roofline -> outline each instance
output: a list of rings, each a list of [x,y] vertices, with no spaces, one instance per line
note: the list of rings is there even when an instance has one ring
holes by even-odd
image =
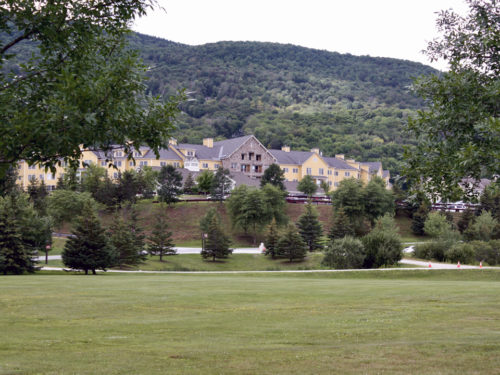
[[[259,145],[271,156],[275,164],[276,162],[277,164],[277,159],[271,153],[268,148],[263,145],[253,134],[251,134],[248,139],[244,142],[238,147],[230,154],[225,157],[220,159],[221,161],[224,159],[228,159],[250,140],[252,139],[252,138],[256,140]]]

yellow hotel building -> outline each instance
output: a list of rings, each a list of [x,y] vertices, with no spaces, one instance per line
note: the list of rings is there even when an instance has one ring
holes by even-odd
[[[93,164],[106,168],[111,178],[117,178],[120,172],[132,169],[136,170],[146,166],[156,169],[169,165],[185,169],[195,174],[204,170],[215,170],[220,167],[226,168],[235,176],[242,175],[245,181],[258,180],[269,166],[274,163],[279,165],[283,169],[286,182],[299,182],[305,175],[310,175],[319,186],[321,181],[325,181],[333,191],[344,178],[355,178],[367,183],[374,175],[383,178],[389,187],[389,172],[382,169],[382,164],[378,162],[359,162],[352,159],[346,159],[343,154],[330,157],[323,156],[319,149],[312,149],[308,151],[294,151],[285,145],[281,150],[266,149],[252,134],[247,136],[214,142],[212,138],[203,139],[203,144],[178,144],[175,139],[171,139],[168,148],[160,150],[159,159],[148,147],[142,147],[133,153],[134,160],[128,159],[122,149],[117,149],[108,154],[98,151],[84,150],[80,162],[80,166],[76,173],[80,176],[85,173],[86,166]],[[55,174],[36,165],[30,165],[22,161],[18,164],[18,184],[24,188],[28,186],[31,180],[43,180],[49,190],[54,190],[58,179],[65,171],[64,163],[56,168]]]

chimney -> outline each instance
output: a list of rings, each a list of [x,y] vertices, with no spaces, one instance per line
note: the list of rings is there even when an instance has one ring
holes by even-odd
[[[203,140],[203,144],[204,146],[209,148],[213,148],[213,138],[204,138]]]
[[[336,158],[340,159],[344,159],[344,154],[336,154],[335,157]]]
[[[176,146],[177,146],[177,140],[174,138],[170,138],[169,141],[169,145]]]
[[[320,155],[320,152],[319,148],[312,148],[310,151],[310,152],[315,153],[319,155]]]
[[[286,152],[290,152],[290,146],[282,146],[282,151]]]
[[[355,159],[347,159],[346,161],[349,163],[355,163]]]

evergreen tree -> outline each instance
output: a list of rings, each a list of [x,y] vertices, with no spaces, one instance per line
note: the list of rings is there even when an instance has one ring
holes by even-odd
[[[274,218],[268,228],[265,239],[265,244],[266,248],[265,255],[271,255],[272,258],[275,259],[277,255],[277,248],[279,239],[279,235],[276,221]]]
[[[168,165],[162,167],[159,174],[158,181],[161,186],[158,192],[161,200],[169,205],[169,206],[173,203],[177,202],[178,198],[182,191],[182,176],[173,165]]]
[[[278,188],[283,191],[286,191],[284,184],[285,179],[284,172],[279,165],[273,163],[265,170],[263,175],[261,179],[260,186],[263,187],[267,184],[270,184]]]
[[[23,274],[25,271],[31,273],[35,271],[35,262],[33,261],[32,254],[24,242],[21,235],[21,229],[19,223],[14,214],[13,210],[6,201],[0,203],[0,271],[4,274],[12,273],[13,274]]]
[[[362,182],[353,178],[349,178],[341,181],[337,189],[331,194],[333,206],[338,208],[342,207],[345,213],[349,218],[352,225],[362,222],[365,214],[364,194]]]
[[[333,210],[332,223],[328,236],[331,240],[335,240],[343,238],[346,236],[351,236],[354,234],[354,230],[349,218],[345,213],[344,209],[341,207]]]
[[[131,233],[133,242],[135,247],[137,259],[138,262],[142,262],[146,259],[145,252],[145,241],[146,235],[145,237],[144,231],[140,224],[140,221],[137,209],[133,207],[130,212],[129,229]]]
[[[199,223],[202,234],[204,234],[208,233],[210,225],[211,222],[214,217],[219,221],[218,217],[217,212],[215,208],[211,207],[202,218],[201,218]]]
[[[305,211],[298,219],[297,225],[299,232],[307,246],[309,251],[313,251],[317,249],[321,249],[323,246],[320,241],[323,234],[322,225],[318,219],[318,215],[316,211],[312,205],[310,201],[305,206]]]
[[[475,215],[474,211],[469,208],[466,209],[466,210],[461,213],[460,218],[457,224],[458,230],[463,234],[474,221],[475,219]]]
[[[119,204],[126,202],[130,204],[135,203],[137,199],[137,195],[139,192],[139,183],[136,172],[132,170],[127,170],[122,173],[119,173],[119,176],[116,188],[117,200]]]
[[[217,200],[221,202],[224,200],[226,195],[230,192],[231,188],[231,182],[229,178],[230,173],[228,169],[223,169],[225,168],[219,167],[212,180],[210,191],[213,200]]]
[[[137,254],[131,233],[127,225],[119,214],[116,214],[114,218],[113,223],[109,229],[109,238],[110,244],[116,252],[117,258],[116,265],[122,268],[125,266],[132,266],[138,264],[137,258]]]
[[[411,226],[411,229],[414,234],[419,235],[421,236],[425,234],[424,229],[426,219],[427,221],[428,213],[428,209],[426,205],[424,204],[423,203],[413,215]]]
[[[0,172],[0,197],[8,195],[18,190],[16,183],[18,176],[17,169],[13,166],[9,166],[3,175]]]
[[[168,224],[165,215],[159,210],[155,216],[155,223],[152,230],[151,234],[149,238],[149,245],[148,250],[151,255],[159,255],[160,262],[164,261],[163,260],[163,256],[175,255],[177,254],[172,239],[172,232],[168,230]]]
[[[216,258],[226,258],[232,253],[232,249],[229,248],[230,244],[230,241],[228,237],[223,231],[216,217],[213,217],[210,223],[204,248],[202,250],[201,254],[204,259],[211,258],[215,262]]]
[[[31,180],[27,190],[30,202],[31,201],[35,209],[40,215],[45,216],[47,213],[47,200],[48,192],[44,180],[41,180],[40,184],[37,183],[39,182],[35,179]]]
[[[302,259],[306,257],[307,251],[307,247],[297,230],[296,226],[289,224],[286,231],[280,238],[277,245],[277,252],[279,256],[286,258],[291,262],[295,259]]]
[[[183,188],[184,192],[184,193],[188,194],[192,193],[195,183],[191,173],[188,173],[188,174],[184,182]]]
[[[107,235],[102,227],[98,218],[90,206],[87,205],[82,212],[82,216],[78,218],[75,228],[72,232],[73,236],[68,238],[62,253],[62,260],[65,266],[75,269],[79,269],[84,270],[87,275],[89,270],[95,275],[98,268],[104,270],[115,265],[117,261],[117,253],[109,243]]]

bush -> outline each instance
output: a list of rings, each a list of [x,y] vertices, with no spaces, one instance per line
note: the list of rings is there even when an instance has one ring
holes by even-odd
[[[424,228],[424,233],[432,237],[438,237],[442,235],[447,231],[451,229],[450,223],[447,220],[445,216],[438,212],[431,212],[425,221]]]
[[[446,260],[447,260],[453,263],[461,262],[462,263],[470,263],[474,262],[475,257],[475,253],[474,248],[470,243],[457,243],[447,250],[445,253]]]
[[[446,250],[450,247],[450,243],[445,241],[432,241],[434,242],[429,242],[416,245],[414,252],[415,257],[428,260],[434,259],[438,261],[445,261],[445,254]]]
[[[475,254],[475,258],[477,261],[481,261],[485,262],[489,265],[493,266],[500,263],[500,240],[494,240],[489,242],[481,241],[473,241],[469,243],[473,247]]]
[[[363,265],[364,268],[377,268],[386,265],[392,265],[398,263],[402,257],[402,247],[399,235],[391,231],[374,230],[361,239],[364,246],[366,256]]]
[[[364,247],[362,242],[358,239],[348,236],[341,239],[332,241],[327,248],[325,252],[325,255],[322,261],[322,265],[332,268],[339,269],[354,269],[362,267],[365,258]]]
[[[498,222],[491,214],[490,212],[484,211],[477,217],[473,224],[472,223],[464,233],[465,237],[469,240],[473,240],[488,241],[495,237],[495,233]]]

